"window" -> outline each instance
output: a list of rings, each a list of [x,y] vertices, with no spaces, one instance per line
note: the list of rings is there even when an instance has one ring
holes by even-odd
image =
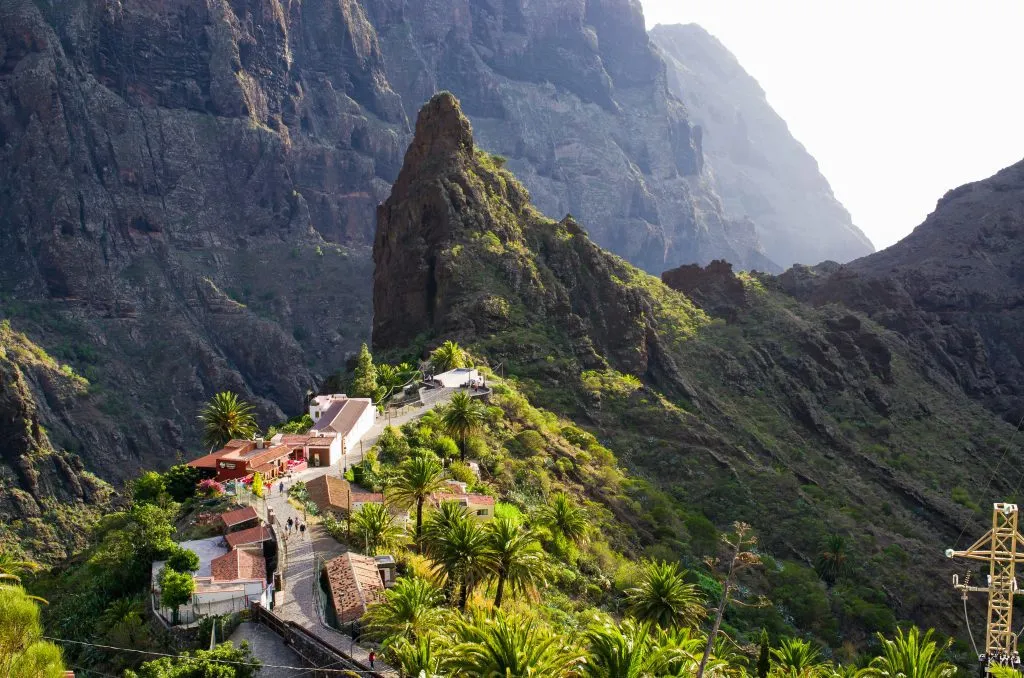
[[[477,516],[487,516],[488,514],[488,509],[479,509],[475,512]]]

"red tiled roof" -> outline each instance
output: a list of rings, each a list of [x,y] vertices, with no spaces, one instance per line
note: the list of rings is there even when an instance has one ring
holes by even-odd
[[[222,521],[228,528],[239,524],[258,519],[256,511],[251,506],[223,513],[220,517]]]
[[[211,561],[211,570],[214,581],[230,581],[242,579],[258,579],[262,581],[266,581],[266,565],[265,560],[262,556],[249,551],[235,549]]]
[[[220,450],[187,462],[187,465],[198,468],[216,468],[219,460],[226,452],[223,450]]]
[[[225,539],[229,547],[233,549],[243,545],[260,543],[271,539],[270,531],[264,526],[259,526],[235,532],[226,535]]]
[[[308,434],[282,434],[281,444],[286,445],[293,448],[298,447],[303,447],[311,436]]]
[[[436,493],[431,495],[431,499],[433,503],[438,504],[445,502],[464,502],[469,505],[494,505],[496,499],[488,495],[469,493]]]
[[[348,552],[326,563],[324,567],[326,571],[332,599],[339,623],[343,624],[360,619],[366,611],[368,605],[382,599],[385,588],[382,582],[375,560],[369,556]]]
[[[355,424],[368,407],[372,407],[372,401],[367,398],[346,398],[332,401],[330,405],[324,410],[319,419],[314,425],[310,432],[325,431],[333,431],[347,436]]]
[[[249,456],[242,457],[249,467],[254,469],[259,466],[273,461],[289,454],[292,450],[287,446],[282,444],[271,447],[261,451],[257,450]]]

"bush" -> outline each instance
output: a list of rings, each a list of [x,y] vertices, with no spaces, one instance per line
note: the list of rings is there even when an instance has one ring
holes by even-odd
[[[404,435],[397,429],[392,426],[387,426],[381,434],[376,444],[380,459],[387,462],[397,464],[404,460],[408,455],[410,451],[410,446]]]
[[[133,499],[138,502],[160,503],[162,497],[166,496],[166,487],[164,477],[160,474],[154,471],[149,471],[142,474],[132,482],[131,486]]]
[[[225,488],[224,485],[212,479],[204,479],[198,483],[198,491],[201,496],[208,498],[213,498],[222,496],[225,492]]]
[[[197,571],[200,565],[200,561],[198,555],[193,551],[178,546],[173,552],[167,560],[167,567],[175,571],[182,573],[191,573]]]
[[[457,443],[451,438],[442,434],[434,441],[433,448],[434,452],[441,458],[457,458],[461,454]]]
[[[167,491],[175,501],[182,502],[194,496],[197,490],[197,485],[201,476],[199,469],[183,464],[171,467],[163,476],[164,483]]]
[[[453,480],[469,484],[475,483],[477,480],[476,474],[469,465],[461,462],[455,461],[448,468],[448,474]]]

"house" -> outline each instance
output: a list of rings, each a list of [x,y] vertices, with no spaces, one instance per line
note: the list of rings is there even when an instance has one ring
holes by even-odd
[[[393,555],[380,555],[374,557],[376,564],[385,588],[391,588],[395,584],[397,577],[397,564]]]
[[[434,375],[433,380],[440,383],[443,387],[450,388],[460,388],[467,387],[480,382],[478,370],[469,368],[456,368],[440,374]]]
[[[182,542],[180,546],[196,553],[199,558],[199,568],[193,575],[195,586],[192,601],[178,608],[178,622],[184,624],[192,624],[204,616],[223,614],[246,609],[254,600],[268,606],[273,594],[273,585],[268,583],[267,565],[261,549],[234,549],[225,545],[226,538],[215,537],[207,539]],[[174,620],[174,611],[160,606],[159,574],[166,564],[163,560],[152,564],[152,587],[153,609],[168,621]]]
[[[446,484],[450,488],[448,492],[435,493],[431,495],[431,502],[435,507],[446,502],[455,502],[466,508],[468,515],[476,517],[482,520],[489,520],[494,517],[495,498],[491,496],[467,492],[467,484],[449,480]]]
[[[219,518],[225,529],[225,534],[236,531],[258,526],[260,521],[259,517],[252,506],[243,508],[221,514]]]
[[[340,477],[327,475],[323,475],[306,482],[306,488],[310,501],[314,503],[321,512],[331,512],[341,517],[357,512],[367,503],[386,504],[399,525],[403,526],[407,524],[409,519],[409,510],[387,502],[383,494],[369,491]]]
[[[377,411],[370,398],[350,398],[343,394],[317,396],[310,402],[309,413],[314,424],[309,433],[312,438],[321,438],[317,443],[325,443],[324,439],[336,438],[339,442],[337,448],[328,446],[329,456],[324,456],[322,452],[323,444],[317,447],[318,452],[315,464],[312,444],[306,444],[310,451],[308,457],[311,466],[323,466],[335,464],[356,447],[376,421]]]
[[[270,530],[265,526],[261,525],[236,532],[231,532],[223,538],[229,548],[234,549],[246,547],[259,548],[262,552],[262,543],[273,540]]]
[[[271,480],[288,471],[288,460],[294,458],[295,451],[285,445],[269,445],[263,438],[252,440],[233,439],[219,450],[189,462],[188,465],[199,469],[213,472],[217,481],[221,482],[248,477],[258,472],[266,479]]]
[[[327,562],[324,566],[323,575],[326,580],[332,604],[333,621],[337,627],[357,621],[362,618],[370,604],[382,600],[385,588],[377,563],[373,557],[349,552]]]

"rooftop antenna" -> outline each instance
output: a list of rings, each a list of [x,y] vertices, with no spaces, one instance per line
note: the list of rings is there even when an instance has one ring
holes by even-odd
[[[994,503],[993,507],[992,528],[974,544],[962,551],[948,549],[945,553],[948,558],[957,557],[989,563],[989,572],[986,586],[972,586],[968,575],[962,584],[956,574],[953,578],[953,585],[966,598],[968,592],[988,593],[988,609],[984,652],[979,654],[979,661],[984,667],[984,674],[990,674],[993,666],[1007,666],[1019,670],[1021,662],[1017,647],[1017,635],[1012,631],[1013,598],[1018,591],[1015,575],[1016,563],[1024,563],[1024,553],[1018,553],[1018,548],[1024,541],[1024,537],[1018,531],[1018,505],[1009,503]]]

